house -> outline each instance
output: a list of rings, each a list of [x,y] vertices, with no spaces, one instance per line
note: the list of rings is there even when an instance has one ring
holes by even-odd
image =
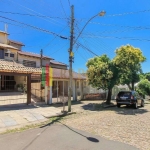
[[[9,34],[5,32],[1,31],[0,32],[0,95],[6,95],[6,96],[10,95],[9,101],[11,100],[13,92],[23,92],[28,94],[24,95],[24,99],[26,99],[28,104],[31,103],[31,97],[33,97],[37,99],[44,100],[46,101],[46,103],[58,102],[60,101],[59,97],[62,96],[68,96],[69,78],[69,71],[66,64],[56,61],[54,59],[47,56],[42,56],[39,54],[23,51],[22,48],[25,45],[22,43],[17,41],[11,40],[8,38]],[[80,96],[80,100],[83,96],[83,82],[85,79],[85,77],[75,72],[73,72],[73,88],[72,99],[75,100],[79,98]],[[41,88],[41,83],[42,67],[44,67],[48,65],[52,70],[52,86],[48,87]],[[20,93],[20,95],[14,98],[14,100],[18,99],[18,100],[22,99],[22,95]],[[0,101],[3,98],[1,97]]]

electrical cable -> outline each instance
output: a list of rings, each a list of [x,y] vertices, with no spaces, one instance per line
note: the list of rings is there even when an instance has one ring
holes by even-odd
[[[32,28],[36,30],[42,31],[47,33],[52,34],[59,37],[63,39],[68,39],[68,38],[57,34],[57,33],[52,32],[38,27],[34,26],[21,22],[15,20],[2,16],[0,16],[0,18],[1,18],[15,22],[26,26]]]

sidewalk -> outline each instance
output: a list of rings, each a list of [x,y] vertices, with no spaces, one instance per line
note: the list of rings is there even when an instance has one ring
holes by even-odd
[[[43,122],[48,120],[47,117],[53,116],[57,116],[61,114],[61,110],[59,107],[59,109],[52,106],[44,105],[43,104],[41,105],[36,106],[32,105],[28,105],[30,106],[25,105],[9,107],[0,107],[0,132],[3,132],[9,129],[12,129],[22,127],[26,125],[38,123]]]

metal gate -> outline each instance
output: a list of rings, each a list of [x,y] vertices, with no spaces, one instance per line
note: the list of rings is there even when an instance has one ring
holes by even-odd
[[[12,75],[7,74],[4,74],[0,75],[0,105],[5,105],[20,104],[27,103],[27,77],[26,75],[22,76],[24,75],[16,75],[10,74]]]

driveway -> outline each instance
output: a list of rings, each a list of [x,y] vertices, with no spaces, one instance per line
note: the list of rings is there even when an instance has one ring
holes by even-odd
[[[138,109],[134,109],[130,107],[127,107],[123,106],[120,108],[115,107],[107,108],[102,108],[101,103],[101,101],[82,101],[78,104],[76,105],[72,105],[72,110],[77,111],[78,113],[71,116],[67,116],[63,121],[63,123],[74,128],[76,128],[80,130],[104,137],[111,140],[123,142],[134,146],[142,150],[150,150],[150,101],[147,100],[144,108],[139,107]]]
[[[106,139],[86,132],[71,128],[62,124],[47,124],[49,125],[40,128],[34,129],[19,133],[12,134],[0,135],[0,141],[1,149],[4,150],[138,150],[138,149],[132,146],[118,142],[107,140]]]

